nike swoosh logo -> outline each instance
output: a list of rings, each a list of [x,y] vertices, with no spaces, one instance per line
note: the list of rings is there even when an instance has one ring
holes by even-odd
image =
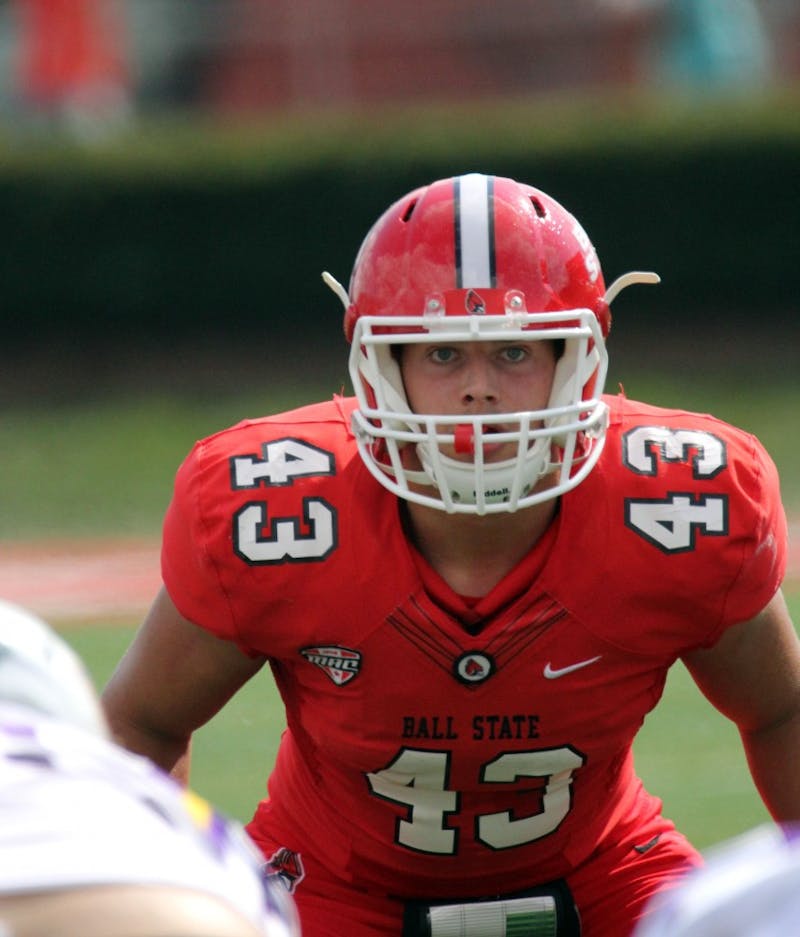
[[[552,668],[550,662],[546,664],[543,672],[546,679],[556,679],[573,672],[577,671],[598,661],[602,658],[602,654],[592,658],[584,660],[568,666],[556,669]]]

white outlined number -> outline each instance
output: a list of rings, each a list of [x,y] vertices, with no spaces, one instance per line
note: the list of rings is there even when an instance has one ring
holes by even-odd
[[[666,553],[688,552],[695,548],[697,534],[723,536],[728,534],[728,497],[724,495],[699,495],[688,492],[670,492],[663,498],[643,499],[625,498],[625,524],[654,546]],[[642,426],[629,431],[623,438],[623,462],[628,469],[639,475],[657,476],[661,462],[691,464],[693,479],[713,479],[727,467],[727,452],[725,442],[712,434],[702,431],[682,429],[674,430],[660,426]]]
[[[293,484],[294,480],[301,477],[335,474],[334,459],[332,454],[301,440],[287,437],[262,444],[262,458],[253,455],[235,456],[230,459],[231,473],[231,486],[234,490],[256,488],[261,484],[268,486],[285,486]]]
[[[319,561],[325,559],[337,546],[336,529],[336,510],[321,498],[303,498],[303,521],[310,530],[308,534],[302,534],[299,519],[295,517],[273,519],[267,533],[261,533],[267,525],[267,504],[263,502],[253,502],[246,505],[234,514],[234,551],[248,563],[261,565],[295,562]]]
[[[239,509],[233,516],[233,538],[234,552],[247,563],[254,565],[280,564],[290,562],[315,562],[323,560],[336,548],[338,541],[337,510],[321,497],[303,497],[302,502],[302,518],[294,516],[270,518],[268,501],[251,501]],[[301,440],[288,437],[264,443],[261,448],[261,459],[253,455],[234,456],[230,460],[231,488],[235,490],[290,486],[299,478],[336,474],[333,454]]]
[[[706,535],[722,536],[728,534],[728,500],[726,496],[711,496],[694,499],[691,494],[672,493],[663,499],[625,499],[625,523],[651,544],[668,553],[686,552],[694,549],[698,531]]]
[[[373,795],[408,808],[406,818],[397,820],[396,841],[412,851],[452,856],[458,849],[458,831],[447,826],[447,817],[458,812],[461,798],[459,793],[448,789],[452,752],[434,751],[403,748],[387,768],[367,774],[367,779]],[[489,848],[496,850],[522,846],[547,836],[558,828],[571,808],[571,785],[574,772],[584,764],[585,758],[569,746],[552,749],[503,753],[482,767],[480,781],[487,784],[515,784],[527,778],[541,778],[545,780],[541,795],[540,810],[530,816],[515,818],[513,808],[476,817],[476,840]]]
[[[660,426],[641,426],[627,432],[623,438],[623,460],[626,467],[637,474],[655,476],[658,472],[659,461],[691,463],[694,478],[711,479],[727,466],[727,453],[724,441],[708,432],[682,429],[674,430]]]

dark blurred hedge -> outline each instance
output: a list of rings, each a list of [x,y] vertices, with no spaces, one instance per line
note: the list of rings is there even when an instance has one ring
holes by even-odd
[[[8,144],[0,161],[0,210],[5,236],[0,258],[0,289],[5,354],[47,343],[89,345],[109,339],[159,343],[189,337],[251,344],[295,334],[323,344],[340,341],[340,306],[319,280],[326,268],[346,283],[357,246],[374,218],[402,192],[437,177],[473,169],[510,175],[545,189],[581,218],[600,255],[607,281],[631,268],[658,270],[664,283],[635,299],[637,323],[673,321],[681,330],[729,315],[769,314],[795,323],[798,311],[800,142],[796,96],[763,104],[654,109],[648,102],[608,105],[595,102],[564,108],[521,103],[501,109],[461,109],[446,114],[365,116],[338,124],[264,128],[246,133],[144,128],[131,138],[88,147]]]

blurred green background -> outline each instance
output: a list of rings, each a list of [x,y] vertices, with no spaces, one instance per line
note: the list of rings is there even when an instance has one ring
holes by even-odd
[[[0,215],[6,232],[0,257],[0,544],[69,542],[70,538],[157,538],[175,470],[194,440],[247,416],[280,410],[348,388],[340,305],[319,280],[325,268],[346,283],[357,247],[371,222],[397,196],[436,177],[474,170],[510,175],[547,190],[582,220],[600,255],[607,282],[629,269],[656,269],[663,283],[625,292],[614,305],[609,390],[623,384],[627,396],[713,413],[758,434],[778,464],[790,517],[800,513],[800,304],[797,287],[800,204],[800,10],[785,0],[710,4],[659,0],[540,0],[536,3],[410,0],[399,7],[383,0],[275,0],[246,4],[225,0],[80,0],[69,26],[29,16],[48,4],[0,2]],[[763,819],[733,732],[703,701],[678,666],[636,749],[642,775],[683,829],[703,847]],[[261,794],[283,718],[268,677],[250,684],[197,738],[193,782],[199,791],[244,820]],[[65,631],[102,685],[130,639],[135,622],[67,622]],[[82,29],[96,53],[83,61],[65,54],[65,37]],[[798,584],[788,586],[796,621],[800,621]]]

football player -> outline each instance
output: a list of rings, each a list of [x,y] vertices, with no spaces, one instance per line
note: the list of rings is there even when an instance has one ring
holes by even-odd
[[[49,627],[22,609],[0,602],[0,935],[8,937],[298,937],[297,920],[286,888],[264,877],[262,858],[241,827],[217,814],[206,801],[182,787],[148,761],[112,744],[93,688],[78,657]]]
[[[781,592],[788,538],[775,467],[756,438],[710,417],[604,395],[611,300],[629,283],[657,281],[653,273],[628,273],[606,287],[596,252],[578,220],[542,191],[506,178],[471,174],[437,181],[403,196],[375,222],[357,256],[348,288],[323,275],[342,302],[355,395],[245,422],[198,442],[179,469],[163,536],[163,589],[104,693],[107,712],[120,741],[186,780],[191,735],[268,662],[285,703],[287,724],[267,793],[247,829],[294,891],[306,937],[405,935],[546,933],[614,937],[630,934],[647,900],[701,861],[635,775],[631,744],[646,715],[658,703],[670,665],[681,658],[708,699],[738,725],[756,785],[775,819],[800,817],[800,648]]]

